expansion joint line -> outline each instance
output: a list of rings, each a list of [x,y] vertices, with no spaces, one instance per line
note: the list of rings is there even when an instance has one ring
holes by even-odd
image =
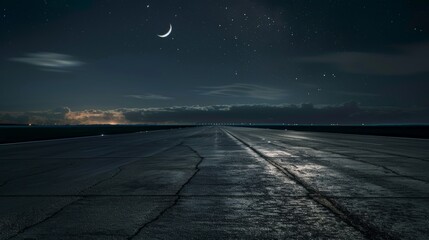
[[[393,239],[395,240],[399,238],[390,235],[377,227],[365,221],[358,216],[353,214],[346,209],[333,199],[326,196],[313,187],[311,186],[291,171],[275,162],[258,150],[250,145],[246,142],[233,134],[229,130],[222,129],[225,133],[235,139],[242,144],[250,149],[260,157],[266,161],[277,169],[290,179],[297,183],[309,192],[308,196],[313,200],[327,209],[346,223],[355,229],[360,232],[369,239]]]
[[[423,158],[418,157],[414,157],[396,153],[390,153],[381,151],[373,150],[375,149],[370,149],[359,147],[354,147],[354,149],[359,150],[361,150],[369,152],[385,154],[392,156],[401,157],[405,158],[414,159],[426,162],[428,162],[428,160]],[[328,144],[332,146],[343,147],[348,147],[348,146],[336,143],[334,143],[324,142],[320,140],[310,139],[306,139],[305,141],[316,143],[321,143]]]
[[[78,192],[77,196],[79,196],[78,198],[65,205],[49,215],[37,222],[26,226],[14,234],[7,238],[6,239],[10,239],[14,238],[32,228],[53,218],[68,207],[84,199],[84,197],[78,195],[81,195],[87,191],[103,183],[112,179],[121,173],[123,167],[130,164],[135,162],[134,160],[133,162],[129,162],[120,166],[116,168],[117,170],[115,173],[110,176],[99,181],[83,189]],[[169,150],[178,146],[183,145],[183,141],[180,142],[172,146],[144,157],[145,158],[151,157]],[[8,183],[6,182],[1,184],[4,185]]]
[[[320,148],[307,146],[307,148],[314,149],[314,150],[326,152],[338,155],[343,156],[350,160],[367,164],[381,168],[385,169],[384,170],[396,175],[400,177],[408,178],[413,180],[422,182],[426,184],[428,184],[429,182],[425,180],[416,177],[405,175],[402,174],[388,167],[378,164],[367,161],[360,159],[358,159],[354,156],[348,154],[342,153],[337,153],[333,151]],[[291,144],[290,142],[280,141],[281,143],[296,146],[300,146],[296,144]],[[271,144],[278,147],[285,147],[274,143]]]
[[[62,168],[72,166],[73,164],[74,163],[70,163],[64,166],[60,166],[49,169],[34,173],[26,175],[20,176],[15,177],[7,179],[2,183],[1,182],[0,187],[2,187],[10,183],[10,182],[17,181],[15,180],[31,177],[42,174],[57,170]]]
[[[27,226],[8,238],[6,239],[10,239],[16,237],[21,234],[28,230],[53,218],[68,207],[80,201],[85,198],[83,196],[78,196],[81,195],[85,193],[85,192],[93,188],[102,183],[112,179],[115,177],[122,171],[121,167],[118,167],[116,172],[110,176],[99,181],[83,189],[77,193],[77,198],[73,201],[70,202],[57,210],[48,216],[47,216],[43,219],[33,224]]]

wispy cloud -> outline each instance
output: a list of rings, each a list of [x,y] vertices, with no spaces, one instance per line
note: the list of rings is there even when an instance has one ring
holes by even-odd
[[[381,53],[359,52],[340,52],[322,55],[303,58],[301,60],[305,62],[321,63],[330,64],[346,72],[361,74],[388,75],[409,75],[427,72],[429,72],[429,42],[422,43],[398,47],[395,50],[396,53]]]
[[[283,90],[274,88],[251,84],[238,83],[234,84],[217,86],[212,86],[200,87],[199,91],[201,95],[218,96],[250,98],[268,100],[276,100],[284,98],[286,94]]]
[[[174,99],[171,97],[155,94],[143,94],[141,95],[125,95],[124,97],[137,99],[148,100],[170,100]]]
[[[13,61],[25,63],[36,66],[45,71],[62,72],[66,72],[70,70],[75,67],[79,66],[83,64],[83,62],[76,59],[72,56],[64,54],[49,52],[41,52],[37,53],[28,53],[25,57],[12,58],[9,60]]]

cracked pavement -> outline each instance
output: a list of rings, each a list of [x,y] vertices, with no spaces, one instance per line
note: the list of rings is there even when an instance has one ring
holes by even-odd
[[[150,132],[0,145],[0,239],[290,239],[429,239],[429,140],[327,133],[317,133],[229,127],[197,127],[193,128],[156,131]]]

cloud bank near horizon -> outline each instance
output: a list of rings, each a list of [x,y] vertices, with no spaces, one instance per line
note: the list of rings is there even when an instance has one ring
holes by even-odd
[[[317,106],[312,104],[290,105],[270,105],[266,104],[252,105],[224,105],[196,106],[180,106],[157,108],[123,108],[108,110],[91,109],[79,111],[73,111],[67,107],[44,111],[12,112],[0,112],[0,123],[5,124],[11,123],[18,124],[117,124],[173,123],[209,123],[213,122],[222,123],[269,123],[312,124],[329,124],[333,123],[344,124],[382,124],[429,123],[429,108],[420,108],[406,109],[383,107],[364,107],[355,102],[350,102],[339,105],[333,105]]]

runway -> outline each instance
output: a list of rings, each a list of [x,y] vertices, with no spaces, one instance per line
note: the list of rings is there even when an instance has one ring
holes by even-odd
[[[429,239],[429,140],[419,139],[274,130],[232,127],[197,127],[147,132],[0,145],[0,239]]]

